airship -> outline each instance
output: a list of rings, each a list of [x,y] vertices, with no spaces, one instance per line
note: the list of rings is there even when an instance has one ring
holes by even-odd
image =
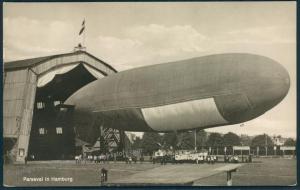
[[[81,88],[66,100],[65,104],[74,106],[74,125],[81,138],[88,141],[94,134],[94,128],[100,125],[105,127],[128,131],[144,132],[149,131],[163,132],[191,130],[238,124],[257,118],[281,102],[287,94],[290,87],[290,80],[288,72],[281,64],[265,56],[243,53],[227,53],[225,54],[217,54],[199,57],[178,61],[141,67],[123,71],[95,81]]]

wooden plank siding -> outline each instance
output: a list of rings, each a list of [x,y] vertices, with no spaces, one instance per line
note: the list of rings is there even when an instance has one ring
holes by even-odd
[[[36,90],[37,78],[36,74],[32,71],[28,69],[27,72],[28,70],[26,81],[26,86],[24,92],[24,99],[22,107],[22,118],[20,127],[19,131],[18,142],[17,141],[18,150],[20,149],[24,149],[25,151],[25,155],[27,155],[29,140],[32,123],[33,111],[34,107],[35,95]],[[17,155],[16,161],[24,161],[24,157],[22,158],[18,156]]]
[[[6,74],[5,83],[24,83],[26,79],[27,75],[27,71],[26,69],[22,69],[22,70],[11,71],[7,71]]]
[[[22,116],[22,108],[24,101],[24,96],[26,85],[26,80],[28,72],[27,68],[22,70],[6,72],[6,76],[5,80],[3,96],[3,116],[4,120],[3,135],[5,137],[12,137],[17,138],[21,120]]]

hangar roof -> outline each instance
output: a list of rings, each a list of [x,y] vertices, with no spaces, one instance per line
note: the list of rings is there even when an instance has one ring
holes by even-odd
[[[26,72],[21,72],[24,70],[30,69],[31,73],[28,80],[34,80],[32,75],[36,75],[36,101],[42,101],[49,96],[53,99],[63,101],[80,88],[85,85],[95,80],[117,72],[114,68],[103,61],[84,51],[77,51],[69,53],[61,54],[22,60],[7,62],[4,65],[5,74],[4,79],[5,83],[13,84],[17,85],[13,87],[7,84],[6,88],[18,88],[16,80],[23,83],[26,81]]]
[[[29,67],[35,66],[39,64],[41,64],[51,59],[70,55],[85,54],[97,60],[114,71],[117,72],[114,68],[105,62],[101,60],[87,52],[83,51],[77,51],[69,53],[47,56],[34,58],[21,60],[6,62],[4,65],[4,69],[17,69]]]
[[[32,65],[39,63],[52,57],[53,56],[46,56],[44,57],[32,58],[30,59],[20,60],[8,62],[7,61],[4,65],[5,69],[20,68],[26,67],[30,67]]]

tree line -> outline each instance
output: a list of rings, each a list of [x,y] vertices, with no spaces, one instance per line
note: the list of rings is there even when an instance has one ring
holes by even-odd
[[[133,141],[132,145],[132,149],[142,149],[144,153],[150,154],[155,151],[161,148],[165,149],[184,150],[193,150],[195,146],[195,138],[196,140],[196,147],[205,147],[209,146],[211,147],[215,147],[246,146],[250,146],[254,147],[261,146],[259,147],[268,146],[274,146],[272,138],[266,134],[258,135],[252,138],[246,135],[239,136],[235,133],[229,132],[223,135],[219,133],[207,133],[204,129],[196,132],[196,139],[194,132],[185,132],[177,133],[173,132],[160,134],[153,132],[145,132],[142,137],[136,137]],[[294,139],[288,138],[283,145],[288,146],[295,146],[296,143]]]

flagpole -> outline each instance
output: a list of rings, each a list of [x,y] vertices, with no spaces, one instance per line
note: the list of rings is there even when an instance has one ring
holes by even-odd
[[[83,31],[83,47],[86,48],[85,45],[85,38],[86,28],[84,29],[85,31]],[[84,22],[84,26],[85,28],[85,24]],[[84,21],[85,23],[85,18]]]
[[[77,48],[79,49],[77,50],[86,50],[85,43],[85,34],[86,36],[85,31],[85,18],[82,23],[80,33],[79,31],[79,36],[82,35],[81,38],[81,43],[79,43]]]
[[[85,46],[85,30],[83,33],[83,39],[82,44],[84,48]]]

